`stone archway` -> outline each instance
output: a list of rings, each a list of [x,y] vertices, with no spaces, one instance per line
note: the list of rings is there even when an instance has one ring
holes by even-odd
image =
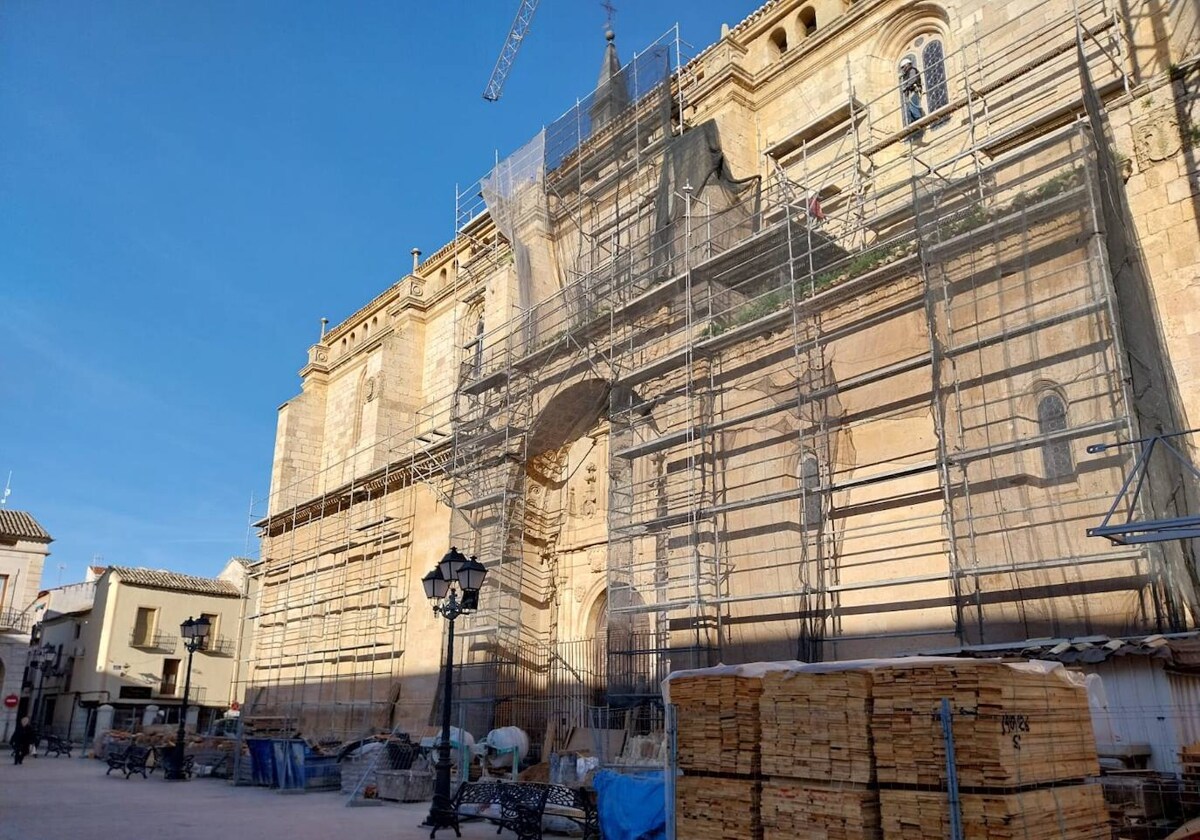
[[[527,450],[531,458],[559,449],[579,439],[596,426],[607,410],[610,386],[604,379],[590,378],[575,382],[554,393],[536,413],[528,443]]]

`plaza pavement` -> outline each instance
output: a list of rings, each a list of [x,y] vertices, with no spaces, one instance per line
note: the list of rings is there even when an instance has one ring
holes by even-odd
[[[106,764],[91,759],[38,757],[15,767],[6,749],[0,767],[0,840],[238,840],[416,840],[430,836],[419,825],[428,811],[428,803],[388,804],[372,807],[345,807],[345,797],[335,792],[284,794],[260,788],[234,787],[219,779],[198,778],[185,782],[165,782],[158,772],[145,781],[138,775],[127,780],[117,772],[105,777]],[[476,823],[463,826],[464,839],[496,838],[495,827]],[[455,837],[451,829],[438,832],[439,840]]]

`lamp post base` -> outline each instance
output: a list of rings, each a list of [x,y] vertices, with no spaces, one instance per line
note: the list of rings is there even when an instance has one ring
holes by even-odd
[[[454,830],[456,837],[462,837],[458,817],[449,799],[435,795],[430,812],[422,826],[431,827],[430,838],[433,840],[439,830],[450,828]]]

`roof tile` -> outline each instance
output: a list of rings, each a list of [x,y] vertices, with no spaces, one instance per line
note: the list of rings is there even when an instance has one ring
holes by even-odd
[[[12,538],[42,542],[51,542],[52,538],[29,512],[12,510],[0,508],[0,538]]]
[[[158,589],[213,595],[223,597],[241,597],[241,592],[237,586],[226,581],[189,575],[170,571],[131,567],[111,566],[109,570],[118,575],[123,582],[132,585]]]

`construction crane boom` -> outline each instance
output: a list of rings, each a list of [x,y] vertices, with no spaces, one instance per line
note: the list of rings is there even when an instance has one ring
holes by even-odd
[[[489,101],[497,101],[500,97],[507,77],[531,23],[540,0],[522,0],[514,20],[482,97]]]

